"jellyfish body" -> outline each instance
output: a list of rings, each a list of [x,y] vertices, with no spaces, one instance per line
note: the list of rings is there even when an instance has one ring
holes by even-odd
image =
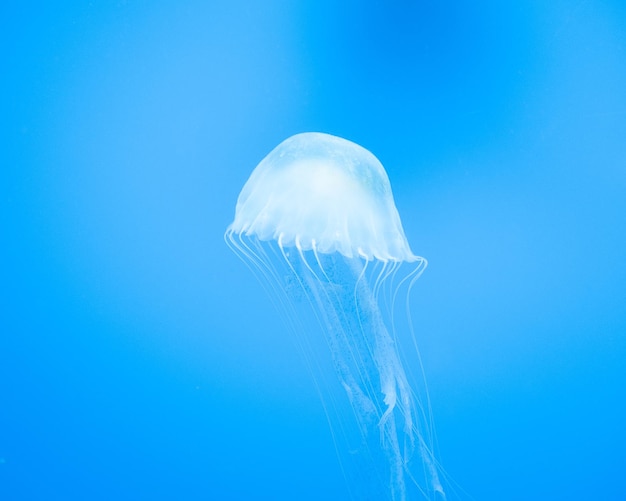
[[[433,453],[430,410],[427,392],[423,379],[419,391],[409,383],[399,348],[395,317],[397,298],[403,295],[408,311],[408,292],[426,267],[426,260],[411,253],[394,201],[389,180],[383,166],[373,154],[356,144],[341,138],[321,133],[303,133],[288,138],[265,157],[252,173],[239,195],[233,222],[226,231],[226,241],[257,275],[284,312],[315,380],[330,423],[341,466],[353,499],[445,499],[437,463]],[[336,393],[329,395],[324,390],[328,378],[319,354],[310,348],[318,331],[323,334],[346,405],[341,402]],[[306,298],[319,329],[314,329],[293,303],[282,298],[284,293]],[[424,375],[417,356],[409,372]]]

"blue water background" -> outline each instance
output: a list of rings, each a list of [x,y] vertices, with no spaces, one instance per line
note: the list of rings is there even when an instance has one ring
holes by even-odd
[[[315,1],[3,2],[0,10],[0,500],[210,499],[339,500],[347,496],[324,415],[308,374],[268,298],[246,268],[225,246],[221,237],[233,215],[236,196],[256,163],[284,138],[302,131],[323,131],[351,139],[374,152],[387,168],[412,250],[428,258],[430,266],[415,288],[413,312],[431,395],[441,461],[453,479],[477,500],[626,500],[626,9],[622,1]]]

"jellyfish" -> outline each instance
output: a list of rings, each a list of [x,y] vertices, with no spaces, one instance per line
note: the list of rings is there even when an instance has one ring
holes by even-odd
[[[312,374],[328,419],[338,458],[352,499],[393,500],[420,499],[446,499],[441,479],[443,475],[435,456],[430,403],[410,317],[409,291],[427,266],[427,260],[412,253],[406,238],[385,169],[371,152],[351,141],[324,133],[301,133],[286,139],[267,155],[253,171],[238,197],[234,220],[226,230],[225,241],[257,276],[283,315]],[[402,339],[418,355],[411,359],[400,347],[401,326],[410,333]],[[406,321],[398,322],[398,303],[405,305]]]

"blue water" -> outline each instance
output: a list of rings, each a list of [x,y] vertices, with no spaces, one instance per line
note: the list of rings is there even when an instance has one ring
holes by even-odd
[[[232,1],[209,2],[5,2],[0,9],[0,257],[0,500],[88,499],[341,500],[347,495],[326,421],[313,384],[283,324],[259,284],[222,242],[238,193],[255,165],[284,138],[301,131],[323,131],[350,139],[372,151],[386,167],[411,248],[431,263],[412,293],[415,327],[429,385],[441,462],[454,481],[476,500],[626,500],[626,263],[626,11],[622,1],[480,2]]]

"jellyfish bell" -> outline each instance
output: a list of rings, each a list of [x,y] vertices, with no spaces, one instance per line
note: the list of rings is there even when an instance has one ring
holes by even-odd
[[[413,254],[408,244],[394,200],[388,176],[379,160],[366,149],[348,140],[322,133],[301,133],[286,139],[267,155],[254,170],[242,190],[237,201],[234,220],[226,231],[225,240],[257,276],[268,291],[294,333],[298,345],[313,376],[330,423],[341,467],[353,499],[445,499],[440,469],[434,455],[430,405],[419,354],[412,361],[399,347],[396,308],[398,297],[403,296],[408,311],[410,288],[426,267],[426,260]],[[289,300],[294,283],[311,307],[313,322]],[[331,378],[325,368],[323,352],[313,349],[321,331],[334,370]],[[410,320],[404,324],[413,345],[417,349]],[[409,376],[422,381],[411,385]]]
[[[244,186],[237,202],[235,218],[228,231],[257,236],[260,240],[279,239],[284,247],[295,246],[303,250],[315,249],[322,253],[338,252],[349,258],[360,256],[368,260],[393,261],[414,261],[418,259],[410,250],[394,203],[389,180],[382,165],[375,156],[363,147],[342,138],[322,133],[301,133],[286,139],[263,159]]]

